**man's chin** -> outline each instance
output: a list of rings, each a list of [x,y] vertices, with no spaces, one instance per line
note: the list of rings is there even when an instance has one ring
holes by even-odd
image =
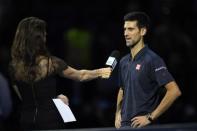
[[[126,43],[127,48],[128,47],[132,47],[133,44],[131,43]]]
[[[126,43],[126,46],[130,48],[132,48],[138,43]]]

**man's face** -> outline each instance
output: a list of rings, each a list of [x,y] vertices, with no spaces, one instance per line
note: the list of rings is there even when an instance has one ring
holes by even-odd
[[[137,25],[137,21],[125,21],[124,26],[124,34],[126,42],[127,47],[131,47],[131,48],[135,45],[142,39],[144,34],[141,28],[140,30]]]

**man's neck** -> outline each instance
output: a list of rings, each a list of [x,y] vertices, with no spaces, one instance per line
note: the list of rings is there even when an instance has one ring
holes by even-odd
[[[144,48],[145,45],[142,39],[140,42],[139,40],[139,44],[138,42],[134,47],[130,49],[131,57],[132,55],[132,60],[133,60],[139,51],[143,48]]]

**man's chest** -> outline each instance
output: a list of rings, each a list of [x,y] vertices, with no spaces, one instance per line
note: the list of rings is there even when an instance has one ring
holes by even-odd
[[[140,61],[131,61],[124,64],[121,69],[122,71],[121,70],[121,75],[123,82],[123,83],[127,84],[125,83],[132,82],[141,81],[145,81],[149,78],[150,68],[147,62],[142,60]]]

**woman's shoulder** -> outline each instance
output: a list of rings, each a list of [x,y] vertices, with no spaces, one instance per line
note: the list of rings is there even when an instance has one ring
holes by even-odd
[[[38,56],[36,60],[36,62],[39,66],[43,66],[50,65],[54,63],[56,62],[54,61],[60,61],[61,59],[55,56]]]
[[[38,65],[41,67],[48,67],[49,70],[57,70],[58,68],[67,67],[67,65],[64,61],[64,60],[55,56],[48,56],[50,57],[44,56],[40,56],[38,59]]]

